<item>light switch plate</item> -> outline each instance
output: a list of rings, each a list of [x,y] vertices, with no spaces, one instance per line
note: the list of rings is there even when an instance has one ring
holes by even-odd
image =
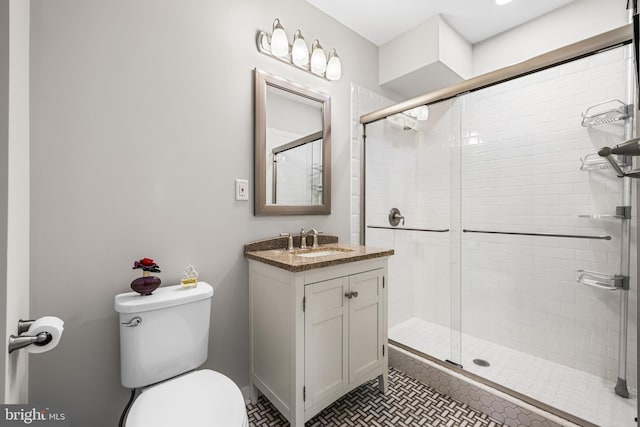
[[[248,201],[249,199],[248,188],[248,181],[245,179],[236,179],[235,182],[235,199],[238,201]]]

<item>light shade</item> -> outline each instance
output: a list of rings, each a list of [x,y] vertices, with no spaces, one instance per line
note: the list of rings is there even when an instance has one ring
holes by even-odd
[[[300,30],[297,30],[294,35],[294,39],[291,52],[292,62],[296,65],[301,66],[306,66],[309,62],[309,52],[308,47],[302,35]]]
[[[274,56],[281,57],[286,57],[289,53],[289,46],[287,37],[285,31],[280,23],[278,18],[275,18],[273,25],[273,29],[271,37],[271,52]]]
[[[420,121],[424,121],[428,120],[429,116],[429,110],[427,106],[423,105],[424,106],[417,107],[417,112],[416,119]]]
[[[329,55],[329,59],[327,64],[326,73],[325,75],[327,79],[332,80],[339,80],[341,76],[341,72],[342,70],[341,65],[341,61],[335,49],[332,49]]]
[[[428,106],[424,105],[422,105],[403,112],[405,115],[418,120],[419,121],[424,121],[428,120],[429,116],[429,111]]]
[[[327,66],[327,60],[326,55],[322,47],[317,39],[312,43],[312,51],[310,63],[311,69],[312,72],[318,74],[324,74],[326,70]]]

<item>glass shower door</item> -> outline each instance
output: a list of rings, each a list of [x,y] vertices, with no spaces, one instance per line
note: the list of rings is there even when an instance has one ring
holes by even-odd
[[[622,218],[616,215],[617,207],[623,206],[624,181],[595,153],[603,147],[619,144],[626,139],[631,117],[591,126],[584,122],[584,112],[591,106],[600,104],[602,109],[634,102],[627,99],[628,48],[619,48],[464,95],[463,99],[460,160],[461,170],[461,245],[462,357],[464,369],[577,418],[599,425],[621,426],[634,425],[635,401],[615,395],[620,328],[620,301],[622,290],[614,288],[614,276],[620,274]],[[634,399],[636,371],[635,313],[631,312],[629,318],[629,381]],[[612,290],[588,286],[594,283],[611,285]],[[635,277],[631,277],[631,293],[635,296]]]
[[[459,309],[452,309],[452,297],[458,300],[454,303],[459,307],[458,292],[452,292],[451,265],[451,220],[452,202],[451,191],[452,186],[451,169],[460,156],[452,156],[452,150],[459,150],[459,109],[450,100],[429,106],[429,119],[423,122],[408,114],[401,114],[367,125],[365,150],[366,174],[365,238],[367,245],[393,248],[396,254],[389,260],[389,274],[392,283],[389,288],[389,336],[391,340],[442,361],[451,360],[458,364],[460,345],[452,342],[452,338],[459,340]]]

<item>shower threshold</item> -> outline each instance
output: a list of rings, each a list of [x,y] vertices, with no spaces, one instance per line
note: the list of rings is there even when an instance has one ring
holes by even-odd
[[[482,382],[496,385],[496,389],[514,396],[542,409],[578,423],[580,419],[604,427],[638,426],[635,422],[637,394],[636,390],[630,390],[631,398],[625,399],[615,395],[613,389],[616,381],[608,381],[592,374],[553,362],[467,335],[462,335],[463,349],[461,362],[465,369],[452,368]],[[412,318],[389,329],[389,338],[400,347],[424,355],[429,359],[438,361],[443,366],[452,366],[443,361],[451,357],[450,344],[452,331],[448,328],[416,318]],[[473,359],[482,359],[490,361],[490,366],[480,366],[474,363]]]

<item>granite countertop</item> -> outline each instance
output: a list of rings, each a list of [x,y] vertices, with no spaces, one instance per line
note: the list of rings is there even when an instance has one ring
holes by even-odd
[[[386,249],[337,243],[337,237],[334,242],[328,243],[323,243],[320,239],[318,248],[311,248],[311,245],[305,250],[301,250],[298,245],[295,250],[291,252],[281,246],[281,247],[269,249],[255,249],[267,246],[263,241],[245,245],[245,256],[249,259],[265,263],[292,272],[298,272],[370,259],[394,255],[394,249]],[[334,248],[340,253],[315,257],[314,256],[306,257],[297,256],[296,253],[307,253]],[[331,236],[323,236],[332,240]],[[261,243],[256,246],[256,243]]]

